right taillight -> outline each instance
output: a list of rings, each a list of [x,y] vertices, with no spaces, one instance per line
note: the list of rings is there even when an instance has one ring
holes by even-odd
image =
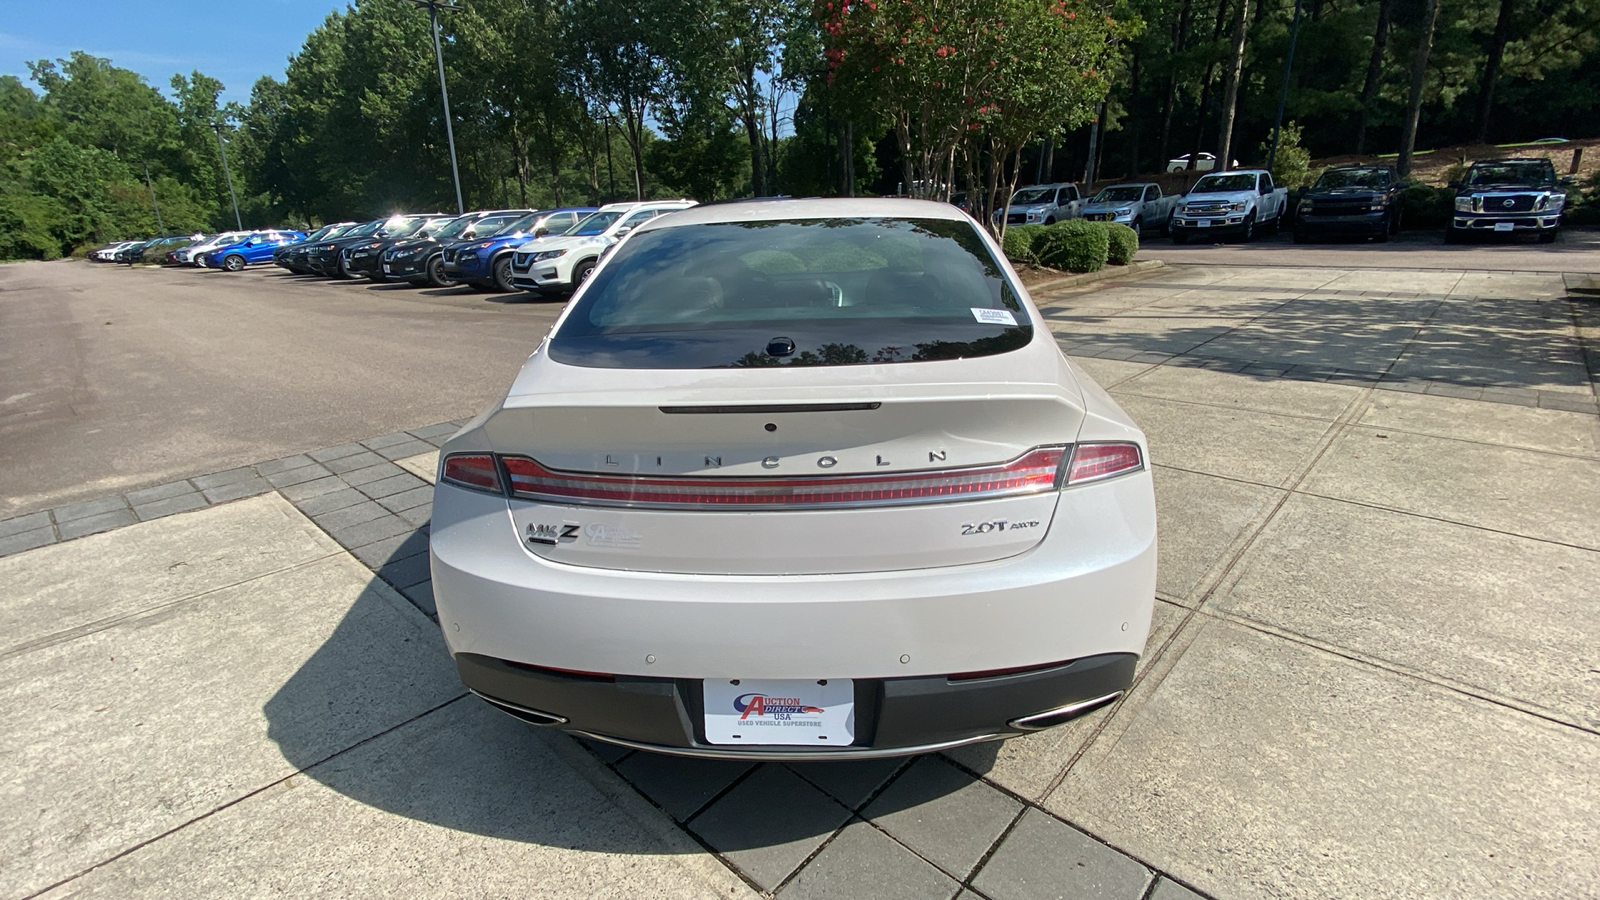
[[[1068,486],[1104,479],[1140,470],[1143,466],[1142,455],[1138,444],[1119,442],[1077,444],[1074,451],[1066,482]]]
[[[444,459],[440,476],[441,481],[470,489],[503,494],[498,467],[493,456],[489,454],[452,454]]]

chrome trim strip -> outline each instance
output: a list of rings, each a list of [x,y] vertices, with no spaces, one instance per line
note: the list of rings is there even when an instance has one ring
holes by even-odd
[[[469,692],[478,697],[491,705],[522,721],[528,722],[516,713],[550,720],[542,723],[527,723],[545,726],[557,726],[567,724],[569,719],[555,714],[523,706],[499,699],[487,696],[469,687]]]
[[[847,403],[779,404],[754,405],[665,406],[657,407],[661,412],[667,414],[771,414],[817,412],[865,411],[876,410],[882,406],[881,402],[851,402]]]
[[[529,460],[557,477],[608,479],[610,483],[626,484],[629,478],[648,487],[648,481],[664,478],[685,481],[703,481],[708,487],[731,482],[753,483],[765,480],[773,482],[851,478],[890,480],[974,474],[1004,468],[1034,452],[1059,448],[1063,451],[1052,484],[1047,486],[1008,488],[962,494],[879,500],[832,501],[719,504],[700,501],[639,501],[620,499],[578,497],[517,489],[509,471],[502,473],[510,499],[561,506],[704,511],[785,511],[893,507],[944,504],[1033,496],[1062,490],[1075,448],[1074,444],[1052,444],[1034,447],[1006,462],[942,469],[922,469],[880,474],[862,473],[768,476],[713,476],[691,475],[659,476],[616,475],[553,468],[522,454],[494,454],[504,469],[504,459],[516,457]],[[1070,487],[1144,470],[1144,459],[1142,449],[1140,467],[1074,483]]]
[[[669,755],[698,758],[761,761],[856,760],[887,758],[930,753],[981,742],[1003,739],[1003,735],[991,734],[954,741],[900,748],[845,748],[837,750],[818,750],[806,752],[784,748],[775,744],[772,752],[759,752],[733,749],[725,750],[696,747],[676,747],[650,744],[574,730],[570,734],[632,749]]]
[[[1078,702],[1047,711],[1011,720],[1007,725],[1024,731],[1039,731],[1060,724],[1068,719],[1114,701],[1124,693],[1121,689],[1110,694],[1097,698]],[[1045,720],[1052,720],[1042,725],[1037,723]]]

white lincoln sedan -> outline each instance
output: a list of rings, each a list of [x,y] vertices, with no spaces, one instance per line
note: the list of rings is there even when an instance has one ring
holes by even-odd
[[[755,201],[695,207],[641,224],[593,272],[500,401],[443,446],[433,509],[431,563],[440,626],[466,686],[514,717],[635,748],[696,756],[774,759],[857,758],[918,753],[1040,730],[1114,701],[1130,684],[1149,629],[1156,578],[1156,516],[1145,436],[1103,390],[1065,358],[994,241],[954,206],[915,200],[845,199]]]

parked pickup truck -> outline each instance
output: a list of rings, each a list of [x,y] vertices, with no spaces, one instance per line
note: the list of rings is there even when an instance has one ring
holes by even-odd
[[[1035,224],[1052,224],[1056,222],[1078,217],[1082,204],[1081,194],[1075,183],[1057,183],[1031,186],[1018,189],[1012,196],[1006,216],[1006,225]],[[996,209],[994,216],[997,222],[1002,211]]]
[[[1405,184],[1391,167],[1378,165],[1346,165],[1327,168],[1302,198],[1297,209],[1293,237],[1295,243],[1337,236],[1351,236],[1386,241],[1399,230],[1401,214],[1400,198]]]
[[[1275,187],[1270,173],[1262,169],[1243,169],[1205,175],[1194,184],[1173,216],[1170,233],[1174,243],[1185,243],[1192,235],[1219,232],[1236,234],[1244,241],[1250,240],[1259,229],[1278,230],[1287,206],[1287,189]]]
[[[1557,236],[1569,186],[1575,182],[1571,177],[1558,180],[1551,160],[1544,158],[1486,160],[1474,162],[1460,181],[1450,183],[1456,191],[1453,216],[1446,228],[1445,239],[1447,243],[1459,242],[1469,235],[1493,232],[1535,232],[1540,242],[1553,242]]]
[[[1129,226],[1142,237],[1144,228],[1154,228],[1166,233],[1177,203],[1183,199],[1182,195],[1163,195],[1159,185],[1152,183],[1127,183],[1110,185],[1094,196],[1082,210],[1082,218],[1093,221],[1118,222]]]

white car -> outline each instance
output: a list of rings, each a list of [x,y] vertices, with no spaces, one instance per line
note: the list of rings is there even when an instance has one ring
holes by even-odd
[[[1207,152],[1203,152],[1196,155],[1184,154],[1169,160],[1166,172],[1199,171],[1206,172],[1215,170],[1217,158],[1215,154]],[[1238,164],[1237,160],[1233,160],[1231,166],[1236,168]],[[1193,163],[1191,166],[1191,157],[1193,157]]]
[[[180,261],[190,266],[203,267],[205,257],[212,252],[225,246],[245,240],[252,232],[246,231],[223,232],[208,240],[184,249],[187,253],[186,260],[180,253]]]
[[[1129,685],[1148,633],[1156,581],[1156,514],[1145,436],[1108,395],[1065,357],[995,242],[954,206],[913,199],[760,200],[690,209],[641,225],[588,278],[500,401],[444,444],[432,510],[431,569],[440,626],[464,683],[486,701],[520,719],[635,748],[692,756],[773,759],[855,758],[911,754],[1038,731],[1115,701]]]
[[[102,262],[110,262],[115,260],[115,254],[119,251],[139,243],[138,241],[121,241],[93,251],[89,255],[90,259]]]
[[[519,246],[511,259],[511,283],[522,290],[546,293],[568,291],[584,282],[607,250],[633,229],[657,216],[695,206],[695,200],[675,200],[607,204],[563,233],[545,236]]]

